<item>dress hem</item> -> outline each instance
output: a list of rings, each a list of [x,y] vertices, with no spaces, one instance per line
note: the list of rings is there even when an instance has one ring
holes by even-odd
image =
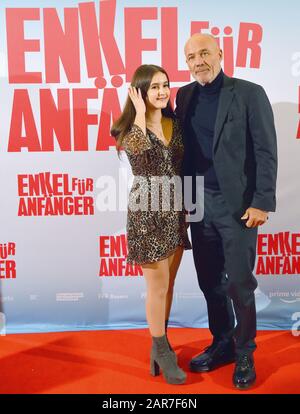
[[[182,247],[184,251],[185,250],[191,250],[192,248],[193,247],[189,246],[179,244],[173,249],[164,255],[160,257],[155,260],[151,261],[138,262],[133,260],[126,260],[127,263],[133,265],[143,265],[147,264],[156,263],[169,257],[180,247]]]

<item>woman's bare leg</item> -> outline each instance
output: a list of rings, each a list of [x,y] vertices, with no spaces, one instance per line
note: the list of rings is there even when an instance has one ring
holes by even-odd
[[[166,301],[169,283],[169,265],[168,258],[158,262],[142,265],[143,273],[146,281],[147,287],[146,310],[146,315],[151,335],[155,337],[159,337],[165,335],[165,323]]]
[[[165,319],[167,321],[168,321],[171,309],[173,297],[173,292],[174,288],[175,280],[179,266],[180,265],[183,253],[183,249],[182,247],[178,247],[178,248],[172,255],[168,257],[169,275],[169,284],[167,293],[166,298]]]

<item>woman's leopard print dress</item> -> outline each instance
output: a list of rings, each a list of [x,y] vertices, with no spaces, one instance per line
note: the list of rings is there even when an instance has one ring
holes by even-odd
[[[134,124],[128,134],[124,137],[123,146],[130,162],[134,177],[134,181],[129,196],[127,223],[128,263],[143,264],[156,262],[170,256],[180,245],[185,249],[192,249],[189,241],[185,224],[185,214],[182,207],[183,205],[181,193],[182,186],[180,180],[184,149],[181,130],[178,121],[174,119],[172,135],[169,145],[165,146],[159,138],[151,131],[147,129],[146,137],[138,126]],[[170,182],[174,185],[169,186]]]

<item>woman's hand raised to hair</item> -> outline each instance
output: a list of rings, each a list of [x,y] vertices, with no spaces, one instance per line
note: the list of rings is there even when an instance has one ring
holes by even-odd
[[[135,108],[137,114],[145,114],[146,110],[146,106],[142,97],[141,90],[142,89],[137,89],[136,87],[130,86],[128,90],[128,93],[131,100]]]

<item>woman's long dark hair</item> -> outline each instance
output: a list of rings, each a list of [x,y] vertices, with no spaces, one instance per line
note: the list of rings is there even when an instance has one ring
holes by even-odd
[[[128,132],[131,128],[134,122],[136,115],[136,111],[134,106],[128,94],[124,108],[121,115],[113,124],[111,130],[111,134],[117,141],[116,147],[119,152],[122,145],[123,139]],[[137,68],[134,74],[131,82],[131,86],[141,89],[141,94],[146,105],[146,97],[153,77],[156,73],[160,72],[165,74],[170,84],[168,75],[164,69],[156,65],[148,64],[144,64]],[[163,116],[168,117],[174,118],[174,112],[171,105],[170,100],[169,100],[166,108],[163,108],[162,111]]]

